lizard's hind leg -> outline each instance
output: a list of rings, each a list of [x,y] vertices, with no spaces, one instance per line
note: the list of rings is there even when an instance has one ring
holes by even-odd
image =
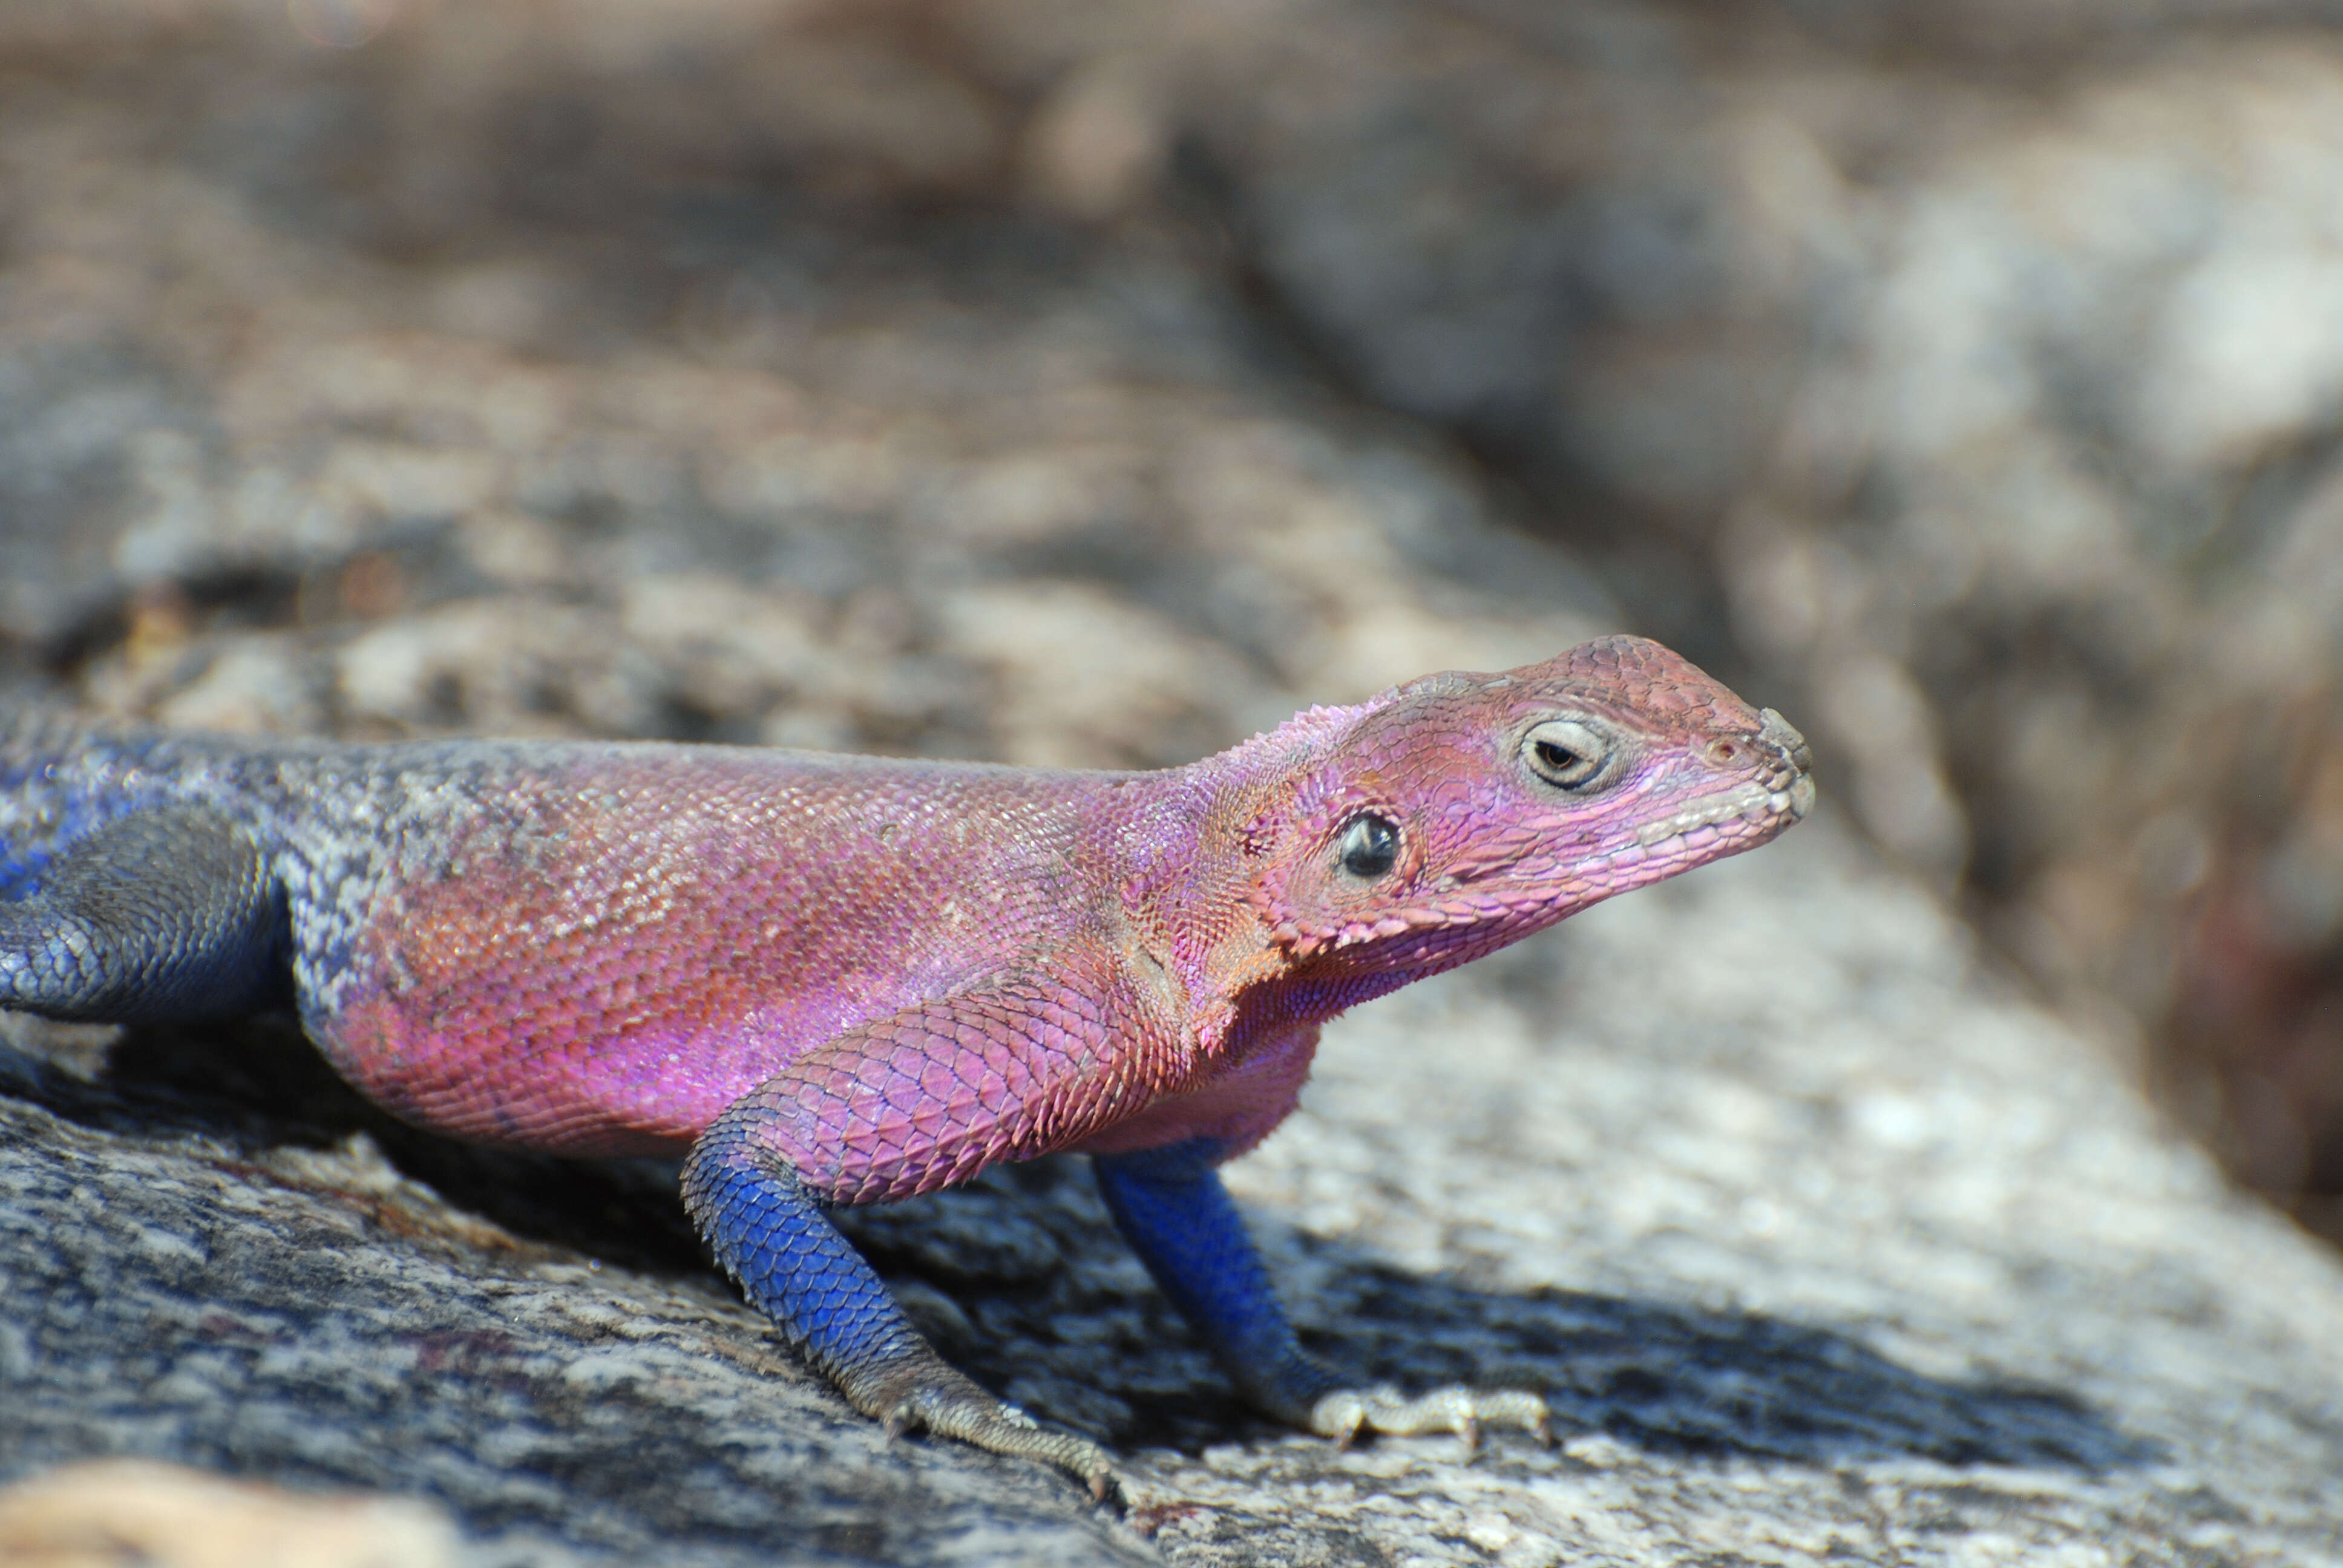
[[[48,867],[37,892],[18,901],[0,902],[0,1005],[75,1021],[140,1022],[228,1014],[264,1005],[281,984],[287,923],[283,897],[256,843],[246,832],[214,813],[192,808],[159,807],[134,811],[75,841]]]

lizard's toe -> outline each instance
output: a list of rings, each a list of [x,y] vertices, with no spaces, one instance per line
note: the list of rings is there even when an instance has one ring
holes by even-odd
[[[1468,1448],[1475,1447],[1483,1426],[1509,1427],[1530,1432],[1543,1442],[1547,1440],[1549,1412],[1543,1396],[1524,1391],[1479,1391],[1453,1385],[1411,1397],[1386,1384],[1364,1390],[1338,1390],[1321,1397],[1311,1409],[1309,1429],[1335,1440],[1339,1447],[1348,1447],[1364,1431],[1403,1436],[1446,1432],[1463,1437]]]
[[[1118,1487],[1111,1458],[1102,1447],[1075,1434],[1044,1429],[1022,1410],[997,1400],[963,1378],[951,1381],[924,1383],[910,1390],[886,1412],[885,1428],[890,1438],[916,1429],[962,1441],[993,1453],[1037,1460],[1055,1466],[1085,1483],[1095,1500],[1105,1501]]]

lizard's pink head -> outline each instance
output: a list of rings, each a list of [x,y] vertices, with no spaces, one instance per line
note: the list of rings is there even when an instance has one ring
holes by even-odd
[[[1248,824],[1243,838],[1264,870],[1251,894],[1274,943],[1315,972],[1375,972],[1399,979],[1447,968],[1531,933],[1598,900],[1766,841],[1805,815],[1815,797],[1804,739],[1773,710],[1759,711],[1666,648],[1643,638],[1614,636],[1501,675],[1451,673],[1425,677],[1373,699],[1300,782]]]

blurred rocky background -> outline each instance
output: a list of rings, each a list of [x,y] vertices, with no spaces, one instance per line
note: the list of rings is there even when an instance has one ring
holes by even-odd
[[[18,0],[0,9],[0,652],[9,681],[106,714],[216,729],[367,737],[557,730],[1118,766],[1182,761],[1285,715],[1437,667],[1503,668],[1620,626],[1662,637],[1807,729],[1835,808],[1887,862],[1962,910],[1997,956],[2248,1184],[2331,1239],[2343,1224],[2343,6],[2310,0]]]

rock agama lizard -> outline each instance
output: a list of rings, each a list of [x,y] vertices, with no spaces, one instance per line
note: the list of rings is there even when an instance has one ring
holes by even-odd
[[[189,1019],[290,1003],[337,1071],[389,1111],[446,1134],[580,1156],[685,1151],[683,1198],[717,1258],[796,1349],[867,1414],[1061,1465],[1103,1493],[1111,1470],[1100,1446],[1035,1425],[939,1358],[824,1211],[947,1188],[997,1161],[1085,1151],[1117,1227],[1254,1407],[1329,1436],[1544,1426],[1544,1402],[1532,1392],[1354,1389],[1301,1349],[1214,1167],[1252,1147],[1292,1111],[1324,1021],[1350,1006],[1494,950],[1603,899],[1764,842],[1805,813],[1814,793],[1800,736],[1654,642],[1611,637],[1509,673],[1429,675],[1352,707],[1314,709],[1222,754],[1160,772],[1082,772],[699,746],[475,739],[375,746],[104,730],[32,712],[0,720],[0,1004],[62,1019],[126,1022]]]

